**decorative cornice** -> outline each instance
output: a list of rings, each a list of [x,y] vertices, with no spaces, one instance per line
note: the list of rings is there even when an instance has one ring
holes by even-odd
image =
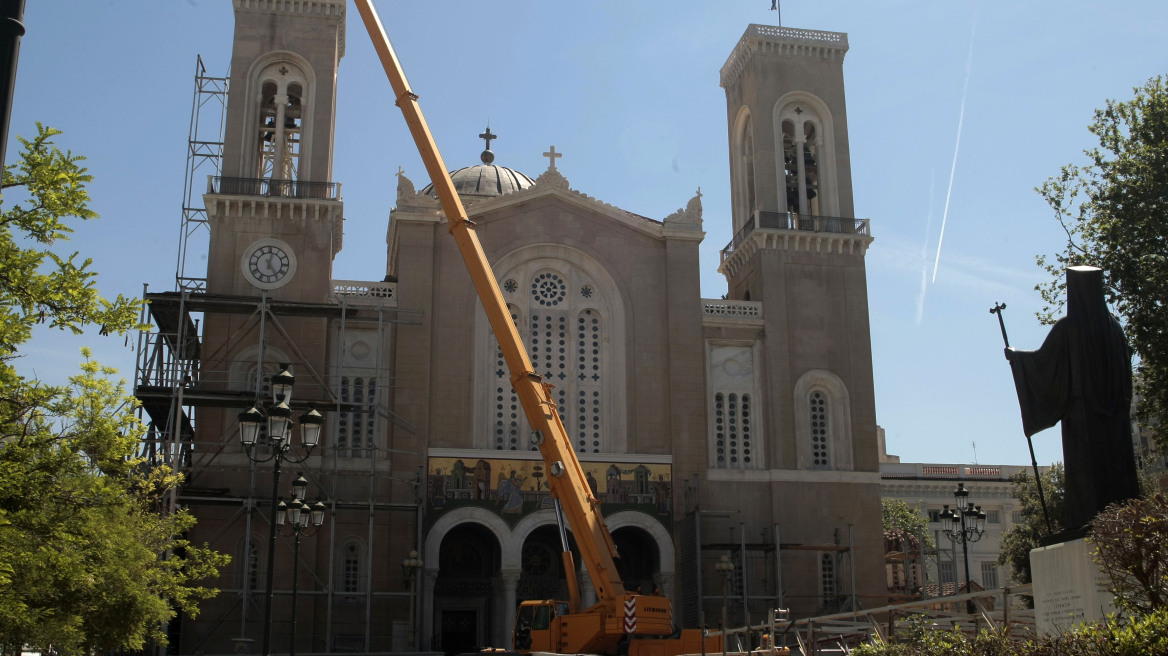
[[[880,481],[878,473],[872,472],[822,470],[793,470],[781,469],[759,470],[729,469],[707,469],[707,479],[712,482],[794,483],[859,484],[879,485]]]
[[[723,259],[717,271],[731,278],[744,266],[755,253],[765,250],[774,250],[812,253],[824,256],[833,256],[837,255],[863,258],[869,245],[873,240],[872,236],[865,234],[821,232],[790,230],[756,229],[748,235],[729,253],[723,252]]]
[[[211,224],[225,220],[237,220],[249,218],[289,221],[296,220],[328,221],[331,225],[333,236],[333,257],[339,252],[343,245],[343,202],[339,200],[311,198],[220,194],[208,193],[203,196],[208,219]]]
[[[779,58],[842,61],[848,49],[847,33],[808,30],[751,24],[746,31],[720,71],[720,86],[726,88],[736,83],[751,58],[757,53]]]
[[[323,17],[335,17],[338,22],[338,58],[343,58],[345,51],[345,32],[346,0],[234,0],[235,11],[245,11],[257,13],[284,13]]]

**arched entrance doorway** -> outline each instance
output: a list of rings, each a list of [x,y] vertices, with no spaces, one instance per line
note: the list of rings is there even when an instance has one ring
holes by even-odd
[[[516,593],[518,602],[530,599],[549,599],[568,600],[568,593],[562,555],[562,548],[557,525],[543,525],[535,529],[528,535],[523,544],[521,562],[522,570]],[[581,566],[579,554],[573,537],[569,533],[569,544],[574,556],[574,561],[578,571]]]
[[[658,545],[654,537],[640,527],[626,526],[612,531],[613,540],[620,556],[616,561],[617,569],[625,588],[631,592],[640,591],[647,594],[657,592],[658,582],[655,577],[660,571],[660,561]]]
[[[439,553],[439,567],[434,589],[434,634],[431,647],[449,654],[477,651],[489,643],[490,629],[496,620],[492,613],[492,599],[496,593],[496,574],[500,566],[501,550],[495,535],[483,525],[465,522],[450,530],[443,538]]]

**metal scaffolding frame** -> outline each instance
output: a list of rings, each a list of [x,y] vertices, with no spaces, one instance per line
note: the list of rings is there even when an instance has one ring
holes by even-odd
[[[174,292],[152,292],[144,285],[142,323],[154,326],[139,333],[133,392],[142,403],[139,415],[148,428],[137,450],[152,465],[165,465],[184,475],[183,489],[171,491],[166,511],[186,506],[198,516],[200,508],[235,506],[236,511],[212,527],[211,546],[243,525],[244,553],[250,553],[253,525],[273,520],[267,495],[256,492],[257,466],[251,461],[246,471],[223,459],[237,452],[227,448],[227,439],[216,448],[194,451],[199,408],[246,408],[255,402],[255,390],[244,392],[200,383],[206,376],[218,374],[228,355],[220,347],[209,353],[203,342],[204,318],[220,315],[248,316],[228,342],[254,339],[263,346],[272,332],[307,365],[281,318],[309,317],[327,320],[336,343],[325,351],[332,362],[329,370],[312,371],[312,377],[327,398],[316,401],[330,410],[334,428],[341,413],[358,411],[374,419],[375,448],[368,454],[369,468],[342,468],[335,444],[320,451],[319,467],[306,472],[330,504],[331,528],[319,537],[317,550],[327,550],[327,572],[302,561],[301,572],[317,583],[300,594],[326,606],[318,614],[325,619],[318,639],[331,649],[333,634],[338,515],[367,520],[366,534],[363,601],[366,650],[371,646],[374,598],[407,598],[408,593],[374,588],[373,543],[376,525],[386,526],[385,513],[410,512],[416,516],[408,523],[420,529],[422,508],[420,494],[410,503],[379,503],[375,488],[389,476],[386,438],[392,425],[412,433],[413,424],[395,415],[382,399],[389,398],[393,383],[382,346],[393,323],[419,323],[420,312],[397,308],[395,284],[333,281],[329,303],[276,302],[267,296],[245,297],[208,294],[206,272],[189,272],[188,262],[199,262],[210,247],[210,227],[202,196],[203,178],[221,173],[228,78],[208,76],[201,56],[197,61],[187,154]],[[347,332],[359,327],[370,332],[374,324],[378,347],[372,376],[379,392],[375,398],[342,400],[341,383]],[[242,585],[220,583],[224,595],[235,596],[198,635],[183,640],[200,644],[226,623],[239,620],[241,638],[247,635],[250,607],[263,598],[244,581]],[[236,471],[243,494],[205,495],[199,487],[200,474],[208,471]],[[366,477],[367,499],[340,501],[336,485],[341,475]],[[302,400],[293,405],[299,409],[307,402]],[[200,438],[200,446],[214,445]],[[260,370],[264,360],[260,346]],[[282,597],[290,592],[276,589]]]
[[[195,87],[192,103],[186,162],[176,278],[177,290],[203,290],[206,285],[206,276],[190,277],[186,270],[188,256],[193,249],[200,254],[206,255],[210,233],[201,190],[206,176],[219,176],[221,171],[229,78],[208,76],[202,58],[198,55],[195,74]]]

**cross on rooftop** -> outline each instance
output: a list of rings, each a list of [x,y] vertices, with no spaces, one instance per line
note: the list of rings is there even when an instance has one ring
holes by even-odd
[[[486,149],[490,151],[490,144],[491,140],[496,139],[497,135],[491,133],[489,126],[488,126],[485,132],[477,136],[485,140],[486,144]]]
[[[555,160],[562,157],[564,155],[561,153],[557,153],[555,149],[554,145],[549,147],[549,151],[542,154],[545,157],[549,158],[549,170],[556,170],[556,165]]]

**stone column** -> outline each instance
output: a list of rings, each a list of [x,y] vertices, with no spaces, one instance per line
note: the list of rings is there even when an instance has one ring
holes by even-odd
[[[517,603],[516,598],[517,587],[521,574],[521,570],[501,570],[500,574],[502,578],[504,595],[503,608],[503,624],[501,628],[502,640],[497,640],[496,644],[502,645],[509,650],[514,648],[512,643],[513,637],[512,630],[515,620]]]
[[[285,162],[285,145],[286,135],[284,126],[286,115],[286,108],[288,101],[288,94],[276,94],[274,100],[277,109],[275,131],[273,142],[273,169],[271,179],[275,180],[282,178]]]
[[[582,608],[587,608],[597,603],[596,593],[589,576],[586,570],[582,570],[578,575],[578,587],[580,591],[581,605]]]
[[[793,210],[801,214],[806,214],[809,209],[807,206],[807,195],[805,161],[805,150],[806,138],[801,124],[798,131],[794,137],[796,156],[799,195],[798,206]]]
[[[422,630],[418,642],[420,652],[433,649],[432,640],[434,633],[434,592],[439,568],[426,566],[423,572],[423,588],[418,603],[418,611],[421,615],[422,621]]]
[[[654,581],[660,590],[660,594],[672,600],[674,595],[675,587],[675,574],[672,572],[662,572],[654,575]]]

